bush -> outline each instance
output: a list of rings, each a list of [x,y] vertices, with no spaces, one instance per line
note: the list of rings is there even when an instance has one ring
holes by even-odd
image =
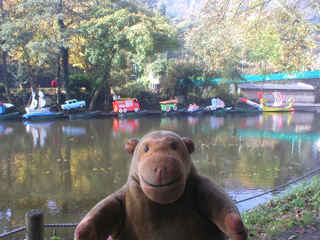
[[[237,99],[237,97],[230,93],[229,89],[229,85],[216,85],[210,93],[211,98],[219,98],[225,102],[226,107],[235,106],[235,103]]]
[[[156,110],[160,110],[160,106],[159,103],[161,100],[157,94],[146,91],[140,91],[138,95],[137,94],[137,98],[140,104],[141,109]]]
[[[159,110],[159,101],[161,101],[158,95],[147,90],[147,88],[142,82],[130,81],[130,82],[120,88],[116,89],[115,88],[116,95],[120,95],[122,99],[123,98],[137,98],[140,104],[141,109],[155,110]]]
[[[25,108],[27,105],[30,97],[30,93],[18,93],[14,95],[14,102],[16,109],[20,112],[25,112]]]
[[[70,84],[69,82],[70,92],[73,93],[79,93],[84,92],[91,93],[92,91],[93,78],[86,76],[82,74],[76,74],[78,75],[74,75],[70,76]]]

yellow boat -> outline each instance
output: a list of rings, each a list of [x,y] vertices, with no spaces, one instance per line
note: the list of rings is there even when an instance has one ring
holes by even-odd
[[[290,102],[289,106],[285,107],[281,107],[283,103],[284,99],[283,94],[280,92],[275,92],[271,94],[273,94],[274,98],[275,99],[273,104],[272,107],[269,107],[265,104],[267,103],[266,99],[262,98],[260,100],[260,104],[257,103],[249,100],[248,99],[240,98],[240,100],[241,100],[249,105],[254,107],[258,109],[262,112],[293,112],[296,110],[292,107],[294,103],[292,99],[288,99],[289,104]]]
[[[261,99],[260,102],[260,111],[265,112],[293,112],[296,110],[293,107],[294,102],[292,101],[294,100],[289,99],[288,102],[290,102],[289,106],[285,107],[268,107],[264,105],[264,99]]]

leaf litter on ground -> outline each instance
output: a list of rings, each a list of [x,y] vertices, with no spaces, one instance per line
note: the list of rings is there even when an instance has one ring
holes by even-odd
[[[319,210],[320,202],[320,180],[318,176],[314,176],[310,181],[305,181],[289,188],[282,194],[269,201],[243,213],[242,216],[248,229],[249,239],[253,240],[260,239],[272,240],[275,239],[279,240],[298,239],[320,239],[320,214]]]

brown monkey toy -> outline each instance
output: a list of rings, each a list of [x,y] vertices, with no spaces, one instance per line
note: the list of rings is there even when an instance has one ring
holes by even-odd
[[[107,238],[117,240],[224,240],[228,238],[235,240],[247,240],[247,231],[243,223],[238,210],[234,202],[221,186],[199,174],[191,160],[190,155],[194,150],[194,144],[190,139],[182,138],[171,131],[156,131],[145,135],[141,140],[131,139],[127,142],[126,150],[133,155],[127,183],[118,191],[98,203],[84,218],[79,224],[75,231],[75,240],[106,240]]]

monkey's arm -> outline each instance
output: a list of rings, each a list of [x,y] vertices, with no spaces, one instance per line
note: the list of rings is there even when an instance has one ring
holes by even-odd
[[[198,186],[198,203],[203,215],[209,220],[218,226],[220,230],[224,232],[230,239],[235,240],[247,240],[247,231],[244,225],[237,207],[236,207],[235,203],[222,187],[216,183],[206,178],[202,178]]]
[[[108,238],[108,236],[116,237],[120,229],[124,219],[124,212],[121,201],[121,198],[118,197],[116,193],[99,202],[96,206],[94,206],[79,224],[76,229],[74,235],[74,240],[104,240]]]

